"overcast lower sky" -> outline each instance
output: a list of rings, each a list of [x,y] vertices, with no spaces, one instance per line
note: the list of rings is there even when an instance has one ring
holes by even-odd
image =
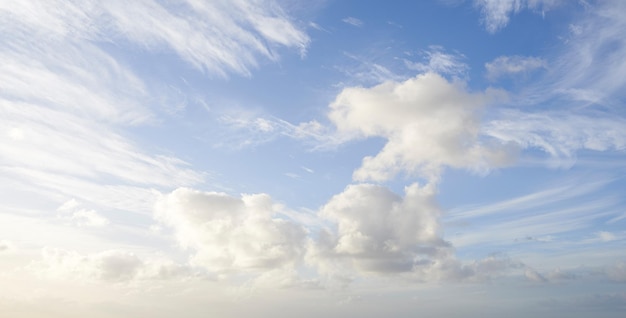
[[[155,0],[0,0],[0,317],[417,317],[623,317],[626,304],[626,1],[504,0],[375,1]]]

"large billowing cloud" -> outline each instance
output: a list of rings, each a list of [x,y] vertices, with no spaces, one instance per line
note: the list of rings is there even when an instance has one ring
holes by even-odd
[[[341,266],[353,267],[364,272],[386,273],[399,272],[409,272],[421,267],[430,267],[435,260],[449,256],[448,245],[441,237],[438,218],[441,211],[435,201],[435,188],[431,185],[420,187],[417,183],[407,187],[405,197],[401,197],[382,186],[370,184],[349,185],[343,192],[334,196],[320,211],[320,215],[336,224],[336,232],[326,231],[322,232],[317,246],[312,250],[312,256],[321,262],[321,271],[329,271],[328,265],[339,261],[348,263]]]
[[[388,180],[400,172],[415,174],[433,180],[437,178],[443,166],[448,166],[486,172],[490,167],[505,164],[509,159],[509,154],[505,148],[485,142],[479,139],[480,121],[480,112],[489,101],[501,94],[495,90],[484,93],[469,93],[462,82],[450,82],[438,74],[426,73],[402,82],[389,81],[370,88],[355,87],[345,88],[331,105],[329,117],[340,133],[356,138],[363,137],[382,137],[388,140],[385,146],[376,156],[364,158],[362,166],[354,172],[354,179],[380,181]]]
[[[321,279],[329,278],[329,286],[337,282],[345,284],[360,276],[379,276],[400,275],[406,279],[420,282],[449,280],[453,281],[470,280],[483,280],[511,269],[525,267],[522,263],[514,261],[504,256],[493,256],[467,263],[462,262],[456,258],[454,248],[444,240],[441,226],[439,221],[442,211],[436,201],[436,184],[431,183],[424,186],[413,184],[406,187],[404,196],[399,196],[383,186],[371,184],[356,184],[348,186],[344,191],[331,198],[320,210],[320,216],[333,224],[331,228],[321,230],[317,241],[311,244],[307,254],[307,261],[316,267]]]
[[[267,194],[244,195],[240,198],[221,193],[199,191],[185,188],[181,188],[160,198],[155,207],[156,218],[172,228],[177,241],[184,247],[193,250],[191,262],[195,265],[202,266],[213,272],[220,273],[247,271],[263,271],[297,264],[304,252],[306,232],[303,227],[279,216],[281,207],[273,202]]]

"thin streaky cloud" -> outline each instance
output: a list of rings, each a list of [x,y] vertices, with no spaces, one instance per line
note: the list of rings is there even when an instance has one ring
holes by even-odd
[[[364,25],[363,21],[357,18],[353,17],[347,17],[343,19],[342,18],[342,22],[356,27],[360,27]]]

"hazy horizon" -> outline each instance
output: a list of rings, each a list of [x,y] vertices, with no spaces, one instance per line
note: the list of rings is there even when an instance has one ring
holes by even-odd
[[[0,316],[18,318],[43,317],[324,317],[623,317],[626,306],[626,1],[504,0],[377,1],[337,0],[309,1],[296,0],[10,0],[0,2],[0,286]]]

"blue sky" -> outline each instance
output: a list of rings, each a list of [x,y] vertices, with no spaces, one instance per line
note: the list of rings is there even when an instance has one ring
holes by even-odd
[[[105,1],[2,1],[0,12],[0,284],[0,314],[13,317],[169,317],[173,315],[234,317],[298,315],[304,317],[412,317],[416,314],[445,317],[621,317],[626,307],[626,200],[623,193],[626,188],[626,76],[625,1],[506,0],[376,1],[221,1],[179,0]]]

